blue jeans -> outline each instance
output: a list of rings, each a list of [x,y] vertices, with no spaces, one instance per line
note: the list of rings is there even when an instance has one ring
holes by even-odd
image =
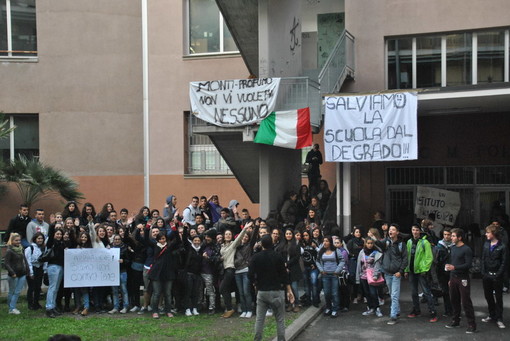
[[[397,314],[400,314],[400,307],[399,302],[401,282],[401,277],[396,277],[392,275],[386,273],[385,278],[389,291],[391,300],[390,313],[390,318],[395,319],[397,318]]]
[[[318,278],[319,273],[318,269],[305,268],[304,272],[303,272],[305,288],[305,291],[308,297],[312,304],[318,305],[320,301],[319,297]]]
[[[16,309],[16,305],[20,294],[25,284],[26,280],[26,275],[18,277],[14,277],[14,278],[9,276],[8,279],[9,289],[7,303],[8,301],[9,311]]]
[[[47,269],[49,284],[46,300],[46,310],[51,310],[55,308],[56,304],[56,298],[63,276],[63,267],[59,265],[55,264],[49,264]]]
[[[119,303],[119,289],[121,290],[124,308],[128,309],[129,307],[129,298],[127,288],[127,272],[120,272],[120,286],[116,286],[112,287],[113,293],[113,299],[114,309],[120,310]]]
[[[326,304],[326,309],[330,309],[334,312],[338,312],[340,303],[339,300],[339,286],[338,277],[332,274],[323,274],[322,277],[322,281],[324,292]]]
[[[241,307],[242,312],[252,312],[252,304],[251,287],[250,282],[248,276],[248,272],[241,273],[235,274],[235,278],[237,287],[239,292]]]
[[[172,307],[172,292],[173,280],[158,281],[160,280],[151,281],[152,285],[152,294],[150,303],[153,310],[153,312],[157,312],[159,303],[160,296],[163,294],[165,303],[165,312],[170,314]]]
[[[434,300],[431,292],[430,287],[426,278],[426,273],[420,274],[409,273],[409,279],[411,283],[412,287],[412,294],[413,308],[415,312],[421,312],[419,299],[418,292],[418,286],[421,286],[423,293],[427,300],[429,312],[432,314],[436,314]]]
[[[77,307],[81,307],[82,305],[82,300],[83,302],[83,306],[86,310],[90,309],[90,301],[89,288],[75,288],[75,289],[74,293],[77,300]]]

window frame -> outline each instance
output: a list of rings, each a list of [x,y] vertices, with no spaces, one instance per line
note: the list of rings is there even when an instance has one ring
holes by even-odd
[[[418,76],[417,73],[417,37],[428,36],[441,36],[441,87],[448,87],[447,70],[447,61],[448,55],[446,38],[448,34],[471,33],[471,44],[472,48],[471,65],[471,83],[466,85],[478,85],[478,34],[487,32],[504,31],[504,45],[503,82],[510,82],[510,28],[506,27],[495,27],[482,30],[470,31],[438,32],[412,36],[391,36],[385,37],[384,50],[385,66],[384,70],[385,84],[386,89],[390,89],[389,84],[390,79],[389,64],[390,57],[389,44],[389,40],[408,39],[412,38],[412,89],[416,89]],[[497,84],[502,82],[493,82]]]
[[[221,12],[218,7],[219,19],[219,36],[220,40],[219,45],[221,50],[217,52],[190,53],[190,46],[191,42],[190,31],[190,22],[191,24],[190,15],[190,0],[184,0],[185,3],[183,7],[184,31],[184,39],[183,54],[185,58],[225,56],[236,56],[240,54],[240,50],[230,51],[224,51],[224,30],[225,22]]]
[[[17,154],[16,153],[15,139],[16,129],[11,128],[17,127],[15,120],[16,117],[37,117],[37,125],[39,129],[39,114],[5,114],[5,118],[9,120],[9,129],[13,129],[10,131],[8,139],[9,139],[9,156],[8,160],[13,161],[15,160]],[[38,155],[33,155],[34,158],[39,158],[40,154],[40,145],[38,142]],[[40,136],[39,141],[40,143]]]
[[[8,55],[0,55],[0,61],[25,61],[32,62],[38,60],[38,50],[32,51],[13,51],[12,23],[11,0],[5,0],[6,22],[7,33],[6,31],[7,39],[7,50],[2,50],[2,53],[6,53]],[[16,55],[16,53],[25,53],[36,54],[34,55]],[[36,27],[37,25],[37,14],[36,16]],[[36,3],[34,0],[34,7]],[[37,49],[37,42],[36,47]],[[36,35],[37,38],[37,32]]]

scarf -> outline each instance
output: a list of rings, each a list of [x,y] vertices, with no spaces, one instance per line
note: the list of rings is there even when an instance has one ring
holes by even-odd
[[[158,242],[157,245],[159,247],[162,249],[167,245],[166,241],[164,244],[162,244]]]
[[[196,252],[198,252],[200,250],[201,246],[200,244],[198,247],[197,246],[196,248],[194,244],[191,244],[191,245]]]
[[[23,254],[23,247],[21,245],[17,246],[15,246],[11,245],[11,250],[13,250],[16,254],[21,255]]]

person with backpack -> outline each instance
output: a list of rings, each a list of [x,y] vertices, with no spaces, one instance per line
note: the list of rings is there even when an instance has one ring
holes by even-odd
[[[410,279],[412,287],[412,292],[413,310],[408,314],[408,318],[415,318],[421,314],[420,300],[418,294],[418,288],[420,285],[427,300],[430,317],[429,322],[433,323],[438,321],[434,302],[429,283],[427,279],[427,275],[430,270],[433,261],[433,257],[431,245],[425,234],[422,234],[421,228],[417,225],[413,225],[411,230],[412,232],[412,238],[407,241],[408,264],[405,270],[405,277]]]
[[[407,265],[407,250],[402,239],[399,235],[399,226],[396,224],[391,224],[388,230],[388,237],[385,241],[385,248],[382,261],[382,268],[389,291],[391,300],[390,311],[390,319],[387,323],[388,325],[392,325],[396,324],[398,315],[400,314],[400,306],[399,302],[402,276],[404,276],[404,272]]]
[[[340,306],[338,276],[344,268],[345,262],[339,250],[335,248],[331,237],[327,236],[323,238],[323,245],[317,257],[316,265],[320,273],[323,287],[326,304],[326,309],[323,311],[325,316],[330,315],[332,319],[338,317]]]
[[[29,268],[29,274],[27,277],[28,288],[27,293],[27,297],[28,309],[33,310],[43,309],[39,303],[39,299],[41,291],[41,287],[43,280],[45,267],[46,263],[39,262],[39,258],[44,252],[46,248],[44,235],[40,232],[36,232],[32,238],[32,243],[25,250],[25,255]]]
[[[378,317],[384,316],[380,310],[380,307],[377,287],[374,282],[378,281],[382,275],[381,263],[382,259],[382,253],[375,245],[375,241],[370,238],[366,238],[364,246],[358,256],[356,274],[356,283],[361,284],[365,295],[367,299],[368,306],[366,311],[361,314],[364,316],[369,316],[374,314]]]

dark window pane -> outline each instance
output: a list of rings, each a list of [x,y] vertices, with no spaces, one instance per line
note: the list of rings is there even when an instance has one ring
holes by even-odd
[[[461,33],[459,34],[446,35],[447,71],[447,86],[455,86],[472,84],[472,33]]]
[[[488,32],[478,33],[478,83],[483,83],[502,82],[504,79],[504,31],[497,31],[493,32]]]
[[[14,121],[16,128],[14,131],[14,142],[15,156],[24,155],[28,157],[37,156],[39,155],[39,132],[38,115],[24,115],[22,116],[15,116]]]
[[[412,38],[403,38],[401,39],[389,40],[388,45],[388,89],[401,89],[412,88]]]
[[[12,54],[24,56],[36,55],[35,51],[37,50],[36,21],[35,0],[11,0],[11,15],[12,37],[12,51],[25,51],[30,53],[20,52],[16,52]]]
[[[189,19],[190,41],[190,54],[205,53],[211,53],[220,52],[220,43],[219,12],[218,8],[214,0],[190,0],[189,5]]]
[[[420,37],[416,38],[416,52],[417,74],[417,88],[428,87],[434,87],[441,86],[441,36],[430,36],[428,37]]]
[[[0,0],[0,51],[8,51],[7,32],[7,21],[6,4],[6,0]],[[7,52],[0,52],[0,56],[3,56],[7,55]]]

